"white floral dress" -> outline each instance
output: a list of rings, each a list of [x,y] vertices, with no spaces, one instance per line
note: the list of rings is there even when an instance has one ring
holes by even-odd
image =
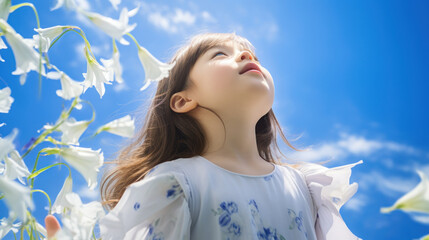
[[[200,156],[181,158],[159,164],[148,173],[145,178],[128,186],[122,197],[115,207],[99,221],[102,240],[135,239],[147,239],[154,240],[179,239],[232,240],[237,239],[314,240],[339,240],[360,239],[348,229],[339,212],[340,207],[354,195],[357,190],[357,183],[349,184],[351,168],[362,161],[334,168],[327,168],[318,164],[306,163],[296,169],[288,166],[274,165],[274,169],[270,174],[256,176],[236,173],[225,169]]]

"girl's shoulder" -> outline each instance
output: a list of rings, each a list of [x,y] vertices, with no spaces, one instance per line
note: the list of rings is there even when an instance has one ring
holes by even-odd
[[[192,165],[192,160],[196,157],[192,157],[188,158],[179,158],[163,162],[156,165],[146,174],[145,178],[146,178],[163,173],[171,172],[172,173],[180,173],[186,175],[186,172],[182,170],[188,167],[186,166],[188,165]]]

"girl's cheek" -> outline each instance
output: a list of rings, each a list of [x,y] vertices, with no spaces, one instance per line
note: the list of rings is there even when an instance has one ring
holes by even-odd
[[[215,91],[224,90],[230,83],[230,78],[229,74],[225,71],[221,69],[215,69],[217,70],[213,70],[207,73],[209,75],[208,78],[208,86],[207,86],[209,91]]]

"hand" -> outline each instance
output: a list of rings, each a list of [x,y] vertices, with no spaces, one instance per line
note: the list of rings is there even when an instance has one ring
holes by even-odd
[[[47,238],[49,239],[55,236],[56,232],[61,229],[60,225],[58,221],[55,217],[56,216],[51,215],[47,215],[45,218],[45,225],[47,232]]]

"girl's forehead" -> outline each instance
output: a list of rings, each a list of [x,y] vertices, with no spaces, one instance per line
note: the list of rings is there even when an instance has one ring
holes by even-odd
[[[238,43],[240,42],[230,40],[228,41],[220,42],[211,47],[210,49],[215,48],[230,48],[232,49],[237,48],[239,50],[248,50],[250,49],[243,44]]]

